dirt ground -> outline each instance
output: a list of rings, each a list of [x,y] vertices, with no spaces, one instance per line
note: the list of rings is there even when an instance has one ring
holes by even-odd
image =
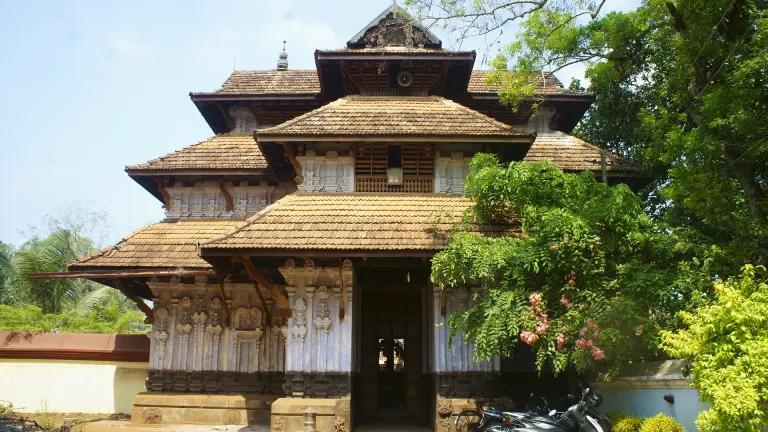
[[[81,432],[85,424],[100,420],[130,420],[130,416],[126,415],[73,413],[11,413],[0,417],[0,432]]]

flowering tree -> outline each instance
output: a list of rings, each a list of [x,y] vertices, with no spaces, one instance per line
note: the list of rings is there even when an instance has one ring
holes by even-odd
[[[466,194],[475,200],[474,208],[452,235],[449,246],[433,258],[432,279],[442,289],[471,285],[482,287],[465,310],[450,317],[452,332],[462,332],[475,345],[477,356],[511,355],[516,343],[523,342],[536,351],[538,369],[560,372],[572,365],[582,371],[598,366],[615,372],[628,362],[657,356],[658,329],[675,327],[677,311],[695,307],[703,296],[697,287],[708,283],[702,272],[707,266],[692,259],[699,252],[682,232],[673,231],[652,220],[644,211],[638,197],[625,185],[609,186],[597,181],[591,173],[567,174],[548,162],[499,164],[494,155],[480,154],[473,159],[466,185]],[[487,236],[471,230],[474,223],[492,224],[505,227],[508,236]]]

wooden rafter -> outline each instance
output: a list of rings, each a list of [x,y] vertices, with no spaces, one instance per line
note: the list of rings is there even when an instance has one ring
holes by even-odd
[[[145,278],[171,276],[183,277],[202,276],[212,276],[216,274],[210,270],[169,270],[167,271],[159,270],[157,271],[80,271],[33,273],[29,275],[29,279],[40,280],[69,279],[114,279],[137,278]]]

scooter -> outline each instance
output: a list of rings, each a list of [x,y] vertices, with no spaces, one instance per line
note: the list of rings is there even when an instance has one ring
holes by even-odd
[[[464,412],[457,417],[455,426],[457,431],[460,418],[464,415],[472,415],[480,418],[480,422],[470,430],[480,432],[611,432],[611,424],[609,419],[594,410],[602,403],[602,396],[587,387],[582,393],[581,399],[562,413],[555,410],[549,410],[546,416],[536,411],[528,412],[503,412],[492,407],[482,407],[478,412]],[[545,402],[544,409],[548,409]]]

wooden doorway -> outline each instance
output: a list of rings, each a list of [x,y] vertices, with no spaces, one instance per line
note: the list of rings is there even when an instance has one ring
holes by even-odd
[[[396,423],[427,424],[429,405],[428,391],[431,387],[423,368],[427,338],[423,333],[423,299],[428,275],[423,267],[370,267],[366,266],[358,274],[360,306],[359,313],[359,360],[360,370],[353,390],[356,424],[389,422]]]

